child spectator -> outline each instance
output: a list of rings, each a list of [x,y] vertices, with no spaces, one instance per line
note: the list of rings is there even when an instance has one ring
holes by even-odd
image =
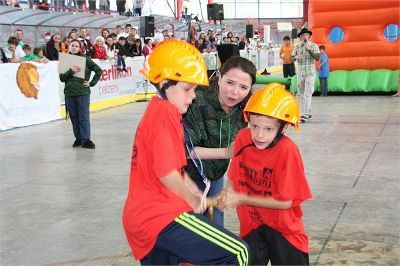
[[[93,47],[94,53],[93,51],[92,58],[103,60],[106,60],[107,58],[107,53],[106,51],[104,38],[102,36],[98,36],[95,40],[95,43]]]
[[[41,63],[47,63],[49,60],[45,57],[40,57],[39,55],[32,53],[31,52],[32,49],[31,48],[28,44],[24,44],[22,48],[25,54],[25,56],[20,59],[23,61],[33,61]],[[34,49],[39,49],[41,52],[41,49],[40,48],[36,48]]]
[[[151,54],[152,50],[152,41],[153,43],[152,39],[148,38],[146,38],[144,42],[145,46],[143,47],[142,54],[145,56],[147,56]]]
[[[22,47],[18,46],[18,39],[15,37],[9,37],[8,41],[6,42],[8,43],[7,47],[3,50],[8,61],[8,62],[12,63],[16,63],[21,62],[20,58],[25,56],[25,54],[22,49]]]
[[[170,264],[172,259],[176,258],[175,264],[179,264],[178,258],[185,262],[197,265],[213,265],[217,264],[236,265],[247,265],[248,256],[246,244],[236,236],[221,227],[217,227],[200,213],[204,212],[206,201],[195,185],[183,170],[186,163],[186,156],[183,143],[184,133],[182,122],[182,115],[186,113],[195,96],[194,88],[198,85],[208,86],[208,82],[206,66],[202,57],[198,50],[187,42],[174,40],[160,43],[149,57],[148,63],[140,72],[157,88],[158,96],[152,99],[137,129],[134,141],[131,166],[129,190],[123,213],[123,224],[128,242],[133,252],[134,257],[139,260],[142,265],[165,265]]]
[[[321,96],[327,96],[328,90],[328,79],[330,70],[329,59],[326,53],[325,46],[320,44],[319,49],[321,55],[319,61],[318,71],[318,75],[320,82],[320,86]]]
[[[126,48],[125,45],[126,41],[125,37],[121,36],[119,39],[118,43],[116,44],[117,62],[117,67],[118,71],[123,71],[127,72],[126,66],[125,59],[128,53]]]
[[[250,250],[250,265],[267,265],[269,261],[274,265],[309,265],[308,251],[308,237],[304,230],[302,219],[303,214],[300,204],[304,201],[311,198],[311,193],[304,173],[304,169],[300,153],[295,143],[284,134],[289,125],[293,125],[299,131],[300,110],[296,98],[289,93],[281,84],[273,83],[258,91],[251,97],[244,110],[245,119],[249,122],[250,128],[242,129],[237,135],[235,140],[234,155],[228,171],[228,182],[227,187],[221,196],[222,206],[226,208],[236,208],[240,224],[240,236],[248,243]]]

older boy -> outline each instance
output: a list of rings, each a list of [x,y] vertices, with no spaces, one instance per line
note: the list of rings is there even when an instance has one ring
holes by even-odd
[[[182,114],[186,113],[195,96],[194,88],[198,85],[208,85],[205,63],[199,51],[193,46],[183,41],[171,40],[160,43],[149,57],[148,64],[140,71],[158,89],[158,96],[152,99],[137,129],[133,148],[129,190],[123,214],[123,223],[127,238],[136,259],[139,259],[142,265],[156,265],[179,264],[178,258],[182,261],[199,265],[225,264],[232,265],[247,265],[248,255],[246,244],[239,238],[221,227],[214,226],[207,218],[199,214],[205,211],[206,203],[201,193],[187,175],[183,172],[183,168],[186,164],[186,156],[184,148],[184,135],[182,121]]]

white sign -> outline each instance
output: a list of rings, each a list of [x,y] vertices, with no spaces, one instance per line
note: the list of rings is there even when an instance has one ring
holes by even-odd
[[[58,73],[63,74],[74,67],[75,66],[79,67],[81,69],[79,72],[75,72],[73,76],[84,79],[85,77],[86,62],[86,58],[84,56],[80,56],[63,53],[59,53]]]

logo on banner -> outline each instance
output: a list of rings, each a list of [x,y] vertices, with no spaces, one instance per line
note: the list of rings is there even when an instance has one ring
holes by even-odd
[[[38,99],[39,81],[39,75],[37,71],[37,67],[34,65],[30,63],[21,63],[17,70],[16,77],[17,84],[21,92],[25,97],[30,98]]]

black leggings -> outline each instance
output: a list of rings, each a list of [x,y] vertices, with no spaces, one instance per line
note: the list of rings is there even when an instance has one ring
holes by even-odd
[[[283,237],[281,233],[265,225],[262,225],[248,234],[243,238],[248,245],[250,250],[250,258],[249,265],[267,265],[270,260],[271,265],[309,265],[309,259],[308,254],[301,251],[296,248]]]

